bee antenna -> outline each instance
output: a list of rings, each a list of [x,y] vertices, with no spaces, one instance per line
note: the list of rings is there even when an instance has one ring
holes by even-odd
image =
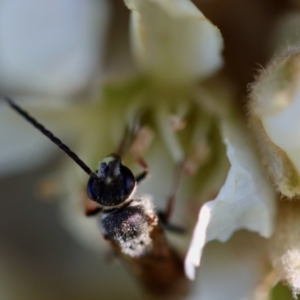
[[[3,98],[11,107],[13,109],[22,116],[30,123],[41,132],[46,136],[55,144],[60,148],[84,170],[87,174],[91,176],[93,173],[89,167],[66,145],[51,132],[45,128],[45,127],[32,117],[24,110],[11,99],[5,96],[3,96]]]

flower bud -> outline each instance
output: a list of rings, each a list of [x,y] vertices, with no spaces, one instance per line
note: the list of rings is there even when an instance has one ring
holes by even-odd
[[[300,51],[295,50],[276,56],[266,70],[263,70],[251,88],[251,93],[250,114],[252,127],[256,131],[256,135],[264,161],[272,177],[277,189],[284,195],[288,197],[292,197],[300,194],[300,182],[299,178],[300,168],[300,80]]]

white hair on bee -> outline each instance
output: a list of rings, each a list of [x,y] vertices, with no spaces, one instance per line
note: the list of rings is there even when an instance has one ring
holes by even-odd
[[[152,222],[153,226],[157,225],[158,221],[158,217],[157,219],[156,214],[155,207],[153,201],[152,196],[148,194],[144,194],[140,196],[137,196],[140,198],[134,200],[131,205],[132,206],[143,205],[143,208],[145,212],[148,216],[154,217],[155,215],[156,219]]]
[[[116,177],[120,175],[120,166],[121,162],[120,159],[113,155],[108,155],[110,156],[107,156],[99,162],[99,165],[97,170],[96,173],[99,178],[101,177],[105,177],[108,185],[113,179],[113,177]],[[105,169],[111,162],[115,162],[115,165],[113,169],[112,177],[106,175],[105,173]]]
[[[155,212],[153,203],[151,197],[147,195],[143,195],[143,196],[129,201],[127,206],[122,208],[122,210],[117,210],[113,209],[102,213],[101,218],[101,225],[104,236],[108,236],[117,242],[123,253],[133,257],[138,257],[143,255],[152,248],[152,241],[150,234],[152,228],[158,224],[158,218]]]

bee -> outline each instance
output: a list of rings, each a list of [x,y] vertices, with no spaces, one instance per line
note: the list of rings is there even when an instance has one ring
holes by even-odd
[[[165,236],[163,223],[167,224],[170,212],[158,214],[150,198],[144,196],[138,197],[134,195],[138,184],[148,175],[148,167],[144,160],[140,159],[139,163],[144,169],[142,173],[135,176],[129,168],[123,165],[119,154],[112,153],[101,160],[95,173],[65,144],[12,100],[7,97],[3,98],[10,106],[14,110],[41,132],[60,148],[88,174],[89,178],[87,184],[87,195],[91,202],[86,207],[85,215],[89,217],[97,217],[102,229],[103,236],[110,244],[116,255],[121,261],[137,278],[144,288],[152,295],[166,299],[181,299],[187,291],[188,284],[184,273],[183,260],[169,245]]]

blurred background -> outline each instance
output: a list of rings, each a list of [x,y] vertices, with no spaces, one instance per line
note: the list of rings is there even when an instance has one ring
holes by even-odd
[[[57,168],[63,155],[53,147],[50,154],[41,155],[36,161],[27,155],[31,148],[27,141],[37,140],[36,146],[42,152],[49,151],[39,144],[38,139],[45,139],[41,134],[35,135],[35,130],[18,120],[19,116],[14,119],[24,130],[20,136],[17,126],[12,129],[8,121],[16,116],[4,107],[1,102],[2,118],[0,133],[1,170],[0,189],[1,206],[0,213],[0,299],[118,299],[122,294],[131,299],[138,299],[134,281],[116,260],[108,264],[105,260],[105,251],[97,254],[73,239],[62,223],[59,205],[42,200],[36,193],[37,182]],[[115,70],[111,64],[107,43],[112,44],[112,49],[117,49],[120,42],[122,46],[120,53],[125,55],[129,53],[128,32],[128,10],[122,1],[88,0],[36,1],[4,1],[0,0],[0,93],[7,95],[20,102],[37,98],[41,106],[50,101],[72,101],[81,98],[86,99],[97,90],[103,76]],[[120,58],[118,65],[123,72],[131,64],[130,60]],[[113,25],[112,18],[118,19],[117,26]],[[19,156],[19,160],[15,160],[14,156]],[[57,135],[61,137],[61,133],[56,131]],[[111,34],[116,38],[110,39]],[[44,147],[51,147],[50,143]],[[54,115],[52,121],[56,122]],[[27,165],[26,160],[31,160]]]
[[[46,146],[40,146],[39,139],[46,139],[29,127],[22,128],[22,136],[18,135],[18,126],[24,127],[22,121],[12,121],[12,116],[1,102],[0,123],[0,200],[0,299],[121,299],[139,299],[139,294],[134,281],[116,260],[108,264],[101,252],[95,254],[72,238],[61,222],[58,204],[41,200],[35,193],[37,182],[59,166],[61,154],[53,148],[49,154],[37,156],[36,161],[26,155],[31,146],[39,147],[42,154]],[[29,101],[39,99],[39,106],[51,101],[74,101],[91,97],[97,93],[101,82],[107,78],[133,72],[135,67],[130,53],[129,34],[129,13],[122,0],[54,0],[50,1],[30,0],[0,0],[0,93],[21,101]],[[243,0],[197,0],[193,1],[208,19],[218,26],[225,40],[225,65],[223,71],[234,83],[241,106],[245,104],[245,96],[248,83],[252,82],[259,65],[264,65],[273,54],[272,39],[276,26],[285,14],[297,12],[300,4],[295,0],[267,0],[263,1]],[[33,135],[37,143],[28,145],[27,136]],[[69,134],[55,131],[58,136]]]

